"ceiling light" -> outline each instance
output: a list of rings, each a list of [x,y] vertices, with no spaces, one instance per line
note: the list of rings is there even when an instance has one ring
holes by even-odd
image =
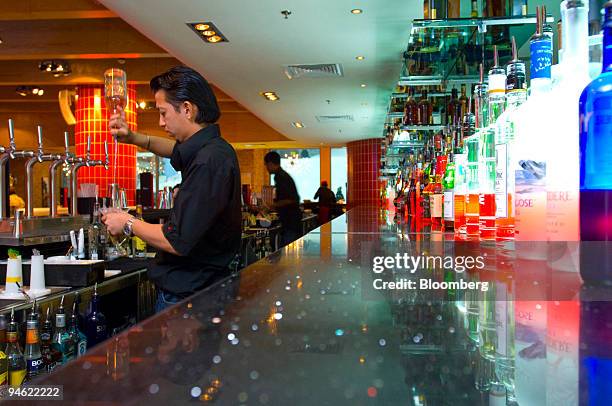
[[[141,101],[139,104],[139,106],[141,109],[145,109],[146,107],[146,103],[145,101]]]
[[[361,9],[353,9],[352,8],[351,13],[356,15],[358,14],[362,14],[363,12],[363,10]]]
[[[38,94],[39,90],[38,88],[33,88],[32,91],[33,94],[36,95]]]
[[[268,100],[271,101],[275,101],[279,100],[279,98],[277,94],[275,92],[271,91],[267,91],[259,93]]]
[[[68,62],[64,60],[46,60],[40,62],[38,66],[40,71],[52,73],[54,77],[64,76],[68,76],[71,72],[70,66]]]
[[[20,86],[15,89],[15,90],[17,94],[23,97],[29,96],[30,95],[34,95],[41,96],[45,93],[43,89],[39,87],[24,86]]]
[[[208,37],[206,38],[208,42],[215,43],[220,42],[224,39],[223,38],[217,35],[213,35],[215,36]]]
[[[42,96],[44,94],[44,90],[43,89],[39,89],[38,96]]]
[[[297,128],[301,128],[300,129],[305,127],[303,123],[301,122],[293,122],[292,125]]]
[[[356,56],[356,59],[359,60],[364,60],[365,58],[366,57],[359,55],[361,56]]]
[[[360,87],[364,88],[368,85],[365,84],[361,84]]]
[[[3,41],[0,37],[0,44],[3,44]]]
[[[197,33],[200,38],[204,40],[208,43],[212,43],[229,42],[228,40],[212,22],[196,22],[192,23],[186,23],[193,31]]]

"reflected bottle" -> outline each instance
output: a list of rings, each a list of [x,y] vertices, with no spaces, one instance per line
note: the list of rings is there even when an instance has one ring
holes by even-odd
[[[612,166],[610,162],[612,155],[612,87],[612,2],[607,2],[604,9],[603,36],[603,72],[585,88],[580,97],[579,107],[580,115],[580,240],[590,242],[582,245],[580,252],[580,273],[585,282],[591,284],[612,284],[612,203]]]

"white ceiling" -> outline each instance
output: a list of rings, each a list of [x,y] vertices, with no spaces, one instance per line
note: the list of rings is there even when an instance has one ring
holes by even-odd
[[[334,144],[381,136],[390,94],[401,69],[401,54],[407,45],[412,19],[422,17],[422,3],[418,1],[394,0],[183,0],[98,0],[104,5],[187,65],[194,67],[213,83],[275,129],[290,138],[300,142]],[[341,63],[345,77],[320,79],[288,79],[282,70],[285,64]],[[211,20],[228,39],[230,43],[206,44],[184,23]],[[353,115],[356,121],[339,124],[319,124],[315,115],[347,115]],[[268,102],[258,93],[268,90],[275,91],[281,99],[277,102]],[[307,128],[297,129],[290,124],[295,121],[302,121]],[[349,12],[354,8],[363,8],[364,14],[354,15]],[[285,9],[292,13],[287,20],[280,13]],[[366,56],[364,61],[356,61],[356,55]]]

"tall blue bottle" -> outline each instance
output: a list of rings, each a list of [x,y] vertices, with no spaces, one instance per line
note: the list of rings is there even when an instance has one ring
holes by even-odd
[[[604,5],[603,38],[603,67],[602,74],[590,83],[581,94],[579,106],[580,118],[580,231],[582,244],[580,258],[580,272],[585,283],[612,285],[612,2],[608,2]]]
[[[87,316],[85,322],[85,327],[84,331],[87,341],[87,347],[90,348],[103,341],[108,337],[107,330],[106,319],[103,313],[99,309],[99,297],[97,291],[97,282],[94,287],[94,292],[91,301],[91,311]]]

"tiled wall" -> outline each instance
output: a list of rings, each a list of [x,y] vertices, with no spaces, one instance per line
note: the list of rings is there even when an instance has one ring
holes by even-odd
[[[371,205],[375,206],[379,205],[380,188],[379,173],[381,154],[381,139],[369,139],[352,142],[347,144],[347,158],[348,168],[347,177],[348,181],[347,202],[350,208],[362,205]]]
[[[77,156],[86,156],[87,136],[91,136],[91,160],[104,160],[104,141],[108,141],[110,165],[108,171],[100,166],[88,168],[84,167],[80,169],[78,177],[79,184],[86,183],[94,183],[98,184],[100,196],[107,196],[108,187],[114,180],[113,165],[115,161],[114,141],[108,130],[108,114],[104,97],[104,90],[102,85],[96,86],[79,86],[76,114],[77,123],[75,129],[76,152]],[[120,143],[118,147],[117,160],[117,183],[126,190],[129,205],[135,204],[136,175],[136,147]],[[128,85],[128,98],[126,108],[126,119],[131,130],[137,131],[137,124],[136,89],[135,85]]]

